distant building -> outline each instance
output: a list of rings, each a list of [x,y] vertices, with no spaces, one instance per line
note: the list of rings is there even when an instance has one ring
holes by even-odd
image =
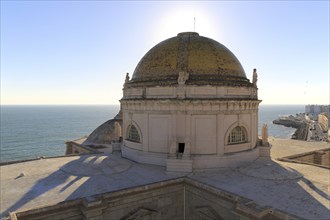
[[[324,132],[328,131],[329,125],[329,114],[324,113],[320,113],[319,115],[318,113],[318,122],[320,125],[323,131],[326,131]]]
[[[330,112],[330,105],[306,105],[305,108],[305,113],[308,114],[313,117],[317,117],[318,114],[323,113],[329,114]]]

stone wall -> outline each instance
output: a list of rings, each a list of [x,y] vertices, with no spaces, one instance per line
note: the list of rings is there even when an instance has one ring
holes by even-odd
[[[236,206],[235,202],[215,195],[210,193],[205,190],[196,187],[191,185],[186,185],[186,209],[185,211],[186,219],[194,220],[205,219],[215,219],[219,220],[226,219],[230,219],[234,220],[236,219],[240,219],[240,215],[232,211]]]
[[[84,218],[80,204],[81,203],[78,199],[77,201],[66,203],[59,204],[54,206],[41,208],[22,212],[15,213],[11,213],[10,218],[12,220],[40,220],[38,219],[57,220],[64,219],[69,220],[84,219]]]
[[[260,101],[243,100],[237,101],[212,100],[130,100],[121,100],[121,105],[123,113],[123,143],[122,156],[141,163],[160,165],[164,166],[169,154],[179,154],[179,144],[184,145],[184,152],[189,152],[190,157],[193,161],[193,169],[204,169],[237,165],[241,162],[246,162],[246,158],[250,157],[251,161],[255,160],[260,154],[255,154],[245,157],[240,153],[245,152],[247,155],[256,148],[258,125],[258,106]],[[237,126],[243,127],[246,132],[246,139],[243,143],[233,144],[228,143],[228,138],[231,132]],[[140,139],[139,143],[131,141],[127,137],[127,131],[132,124],[138,131]],[[229,165],[223,158],[229,157],[236,152],[235,162],[231,160]],[[216,156],[215,160],[211,161]]]
[[[326,148],[328,149],[325,149],[309,152],[301,154],[294,155],[287,157],[281,158],[278,160],[290,162],[303,163],[307,164],[316,165],[324,167],[330,168],[330,148]]]
[[[68,141],[70,142],[66,142],[66,155],[84,154],[90,154],[101,153],[95,149],[93,149],[87,146],[85,146],[81,144],[77,143],[73,141]]]
[[[77,200],[64,202],[53,206],[45,207],[41,207],[37,209],[15,213],[11,213],[10,219],[15,220],[58,220],[63,219],[67,220],[84,219],[94,220],[109,219],[113,220],[154,219],[183,219],[184,202],[182,178],[178,180],[170,181],[166,183],[158,183],[110,193],[103,194]]]
[[[125,196],[119,196],[112,198],[110,197],[105,203],[105,208],[102,214],[102,219],[169,219],[183,219],[183,185],[172,185],[165,188],[161,188],[152,190],[147,190],[143,192],[135,193]]]
[[[174,220],[178,219],[187,220],[196,220],[201,219],[205,220],[238,219],[242,220],[257,219],[270,219],[274,220],[281,219],[297,219],[296,217],[272,208],[256,204],[252,201],[236,195],[211,187],[188,178],[180,178],[171,180],[103,194],[75,200],[63,202],[52,206],[42,207],[32,210],[11,213],[9,219],[14,220],[39,220],[43,219],[52,220],[57,220],[61,219],[70,220],[80,219],[99,220],[103,219],[120,220]]]
[[[314,154],[314,159],[313,163],[321,165],[330,167],[330,151],[329,149],[326,151],[316,151]]]

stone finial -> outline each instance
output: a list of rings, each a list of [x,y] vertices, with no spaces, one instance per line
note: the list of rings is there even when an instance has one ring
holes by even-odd
[[[257,87],[257,82],[258,78],[257,71],[258,70],[254,69],[253,70],[252,82],[255,87]]]
[[[267,146],[268,144],[268,128],[267,124],[263,124],[262,131],[262,144],[263,146]]]
[[[180,85],[184,85],[185,83],[189,78],[189,73],[185,72],[179,72],[178,83]]]

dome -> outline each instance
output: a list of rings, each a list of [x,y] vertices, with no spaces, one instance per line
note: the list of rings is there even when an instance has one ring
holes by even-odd
[[[233,53],[223,45],[216,41],[202,36],[195,32],[185,32],[179,34],[175,37],[170,38],[161,42],[148,51],[138,64],[133,74],[132,78],[128,83],[128,87],[141,86],[174,85],[177,84],[177,80],[180,72],[185,72],[189,74],[189,78],[186,83],[192,85],[215,85],[252,86],[246,76],[243,67]]]

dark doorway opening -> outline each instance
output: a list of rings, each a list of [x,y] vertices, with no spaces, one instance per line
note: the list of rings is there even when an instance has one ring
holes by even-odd
[[[185,143],[178,143],[178,153],[182,153],[183,154],[184,153]]]

